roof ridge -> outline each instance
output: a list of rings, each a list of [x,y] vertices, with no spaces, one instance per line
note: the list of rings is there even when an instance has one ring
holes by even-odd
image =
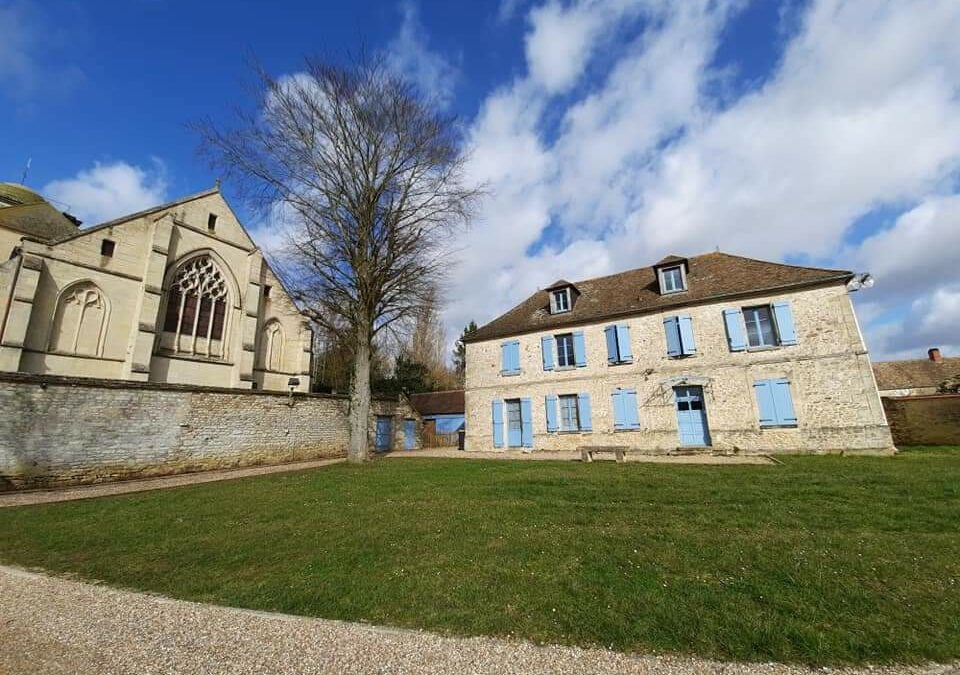
[[[215,194],[221,191],[215,186],[204,191],[192,194],[166,203],[128,214],[85,228],[81,228],[80,231],[62,239],[56,240],[51,243],[59,243],[109,227],[113,226],[163,210],[191,201]]]

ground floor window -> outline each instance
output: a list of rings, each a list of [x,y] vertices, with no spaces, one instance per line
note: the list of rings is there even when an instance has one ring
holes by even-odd
[[[558,397],[560,414],[560,429],[563,431],[576,431],[580,429],[578,410],[578,400],[576,395],[562,395]]]

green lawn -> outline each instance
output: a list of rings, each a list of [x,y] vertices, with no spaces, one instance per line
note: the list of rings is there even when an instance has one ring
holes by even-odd
[[[689,653],[725,659],[797,661],[813,663],[952,661],[960,655],[960,449],[915,449],[894,458],[788,457],[782,466],[726,466],[442,460],[389,460],[100,499],[0,510],[0,560],[199,601],[464,634],[494,634],[631,651]]]

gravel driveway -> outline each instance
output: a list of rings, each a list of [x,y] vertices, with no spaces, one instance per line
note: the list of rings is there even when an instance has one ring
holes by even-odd
[[[548,646],[486,638],[450,638],[426,633],[217,607],[168,599],[40,575],[0,566],[0,674],[139,674],[173,673],[215,675],[328,673],[332,674],[393,673],[529,675],[575,673],[602,675],[606,673],[653,674],[795,674],[826,671],[770,664],[726,664],[690,659],[628,656],[607,651]],[[960,672],[956,666],[829,671],[835,673],[869,672],[873,675],[900,673],[940,675]]]

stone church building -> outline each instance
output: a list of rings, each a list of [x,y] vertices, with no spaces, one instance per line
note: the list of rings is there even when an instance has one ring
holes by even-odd
[[[35,192],[18,184],[0,183],[0,276],[0,371],[31,373],[246,389],[287,390],[291,377],[299,379],[298,391],[309,391],[312,336],[310,326],[220,192],[219,187],[82,230],[78,220],[61,212]]]

